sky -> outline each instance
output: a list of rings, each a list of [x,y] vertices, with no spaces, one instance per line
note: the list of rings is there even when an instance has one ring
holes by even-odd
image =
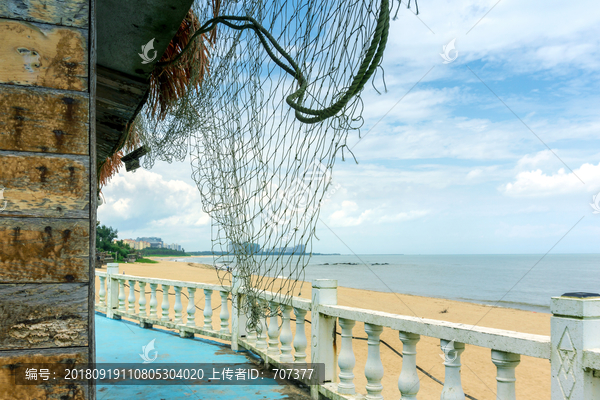
[[[365,123],[360,137],[351,133],[348,143],[358,162],[336,160],[331,188],[321,209],[313,251],[322,253],[363,254],[497,254],[600,253],[600,213],[594,213],[595,196],[600,190],[600,9],[594,1],[558,1],[474,0],[451,2],[433,0],[419,3],[419,16],[403,6],[392,25],[383,65],[388,92],[379,95],[369,83],[363,93]],[[202,211],[200,195],[192,179],[189,159],[181,163],[157,162],[151,170],[122,171],[102,190],[105,202],[98,209],[98,221],[118,229],[120,239],[159,235],[167,243],[179,243],[189,252],[211,249],[211,218]]]

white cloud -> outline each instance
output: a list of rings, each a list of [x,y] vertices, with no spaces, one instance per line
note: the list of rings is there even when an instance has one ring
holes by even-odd
[[[343,201],[341,205],[341,209],[332,213],[328,218],[329,222],[332,227],[341,227],[356,226],[361,224],[367,220],[373,211],[371,210],[366,210],[359,213],[359,207],[355,202],[349,201]]]
[[[407,221],[417,219],[429,214],[431,212],[428,210],[412,210],[407,212],[402,212],[390,215],[386,215],[379,218],[378,222],[381,223],[396,222]]]
[[[119,199],[115,201],[112,207],[113,211],[122,218],[124,219],[128,219],[129,217],[129,205],[132,199],[130,198],[119,198]],[[108,198],[111,200],[114,198],[110,197]]]
[[[337,163],[334,170],[335,187],[325,198],[320,216],[341,235],[356,235],[364,253],[375,247],[390,252],[398,251],[398,237],[406,226],[413,225],[406,239],[406,247],[434,253],[443,247],[427,239],[434,230],[446,236],[450,229],[456,240],[454,251],[475,252],[491,248],[487,238],[496,234],[508,239],[494,251],[530,250],[544,241],[535,238],[563,235],[569,227],[562,219],[575,209],[589,211],[590,193],[600,190],[599,116],[597,112],[600,59],[600,18],[595,1],[534,0],[527,2],[503,0],[466,36],[466,32],[496,3],[489,0],[467,0],[460,3],[435,0],[420,3],[420,18],[434,33],[402,6],[398,21],[393,22],[383,64],[388,92],[378,96],[368,83],[364,93],[364,134],[391,109],[390,113],[354,148],[357,137],[351,133],[348,144],[361,164]],[[158,163],[152,172],[120,173],[104,191],[107,204],[99,208],[99,220],[119,228],[120,235],[161,236],[169,242],[191,243],[185,248],[208,250],[210,242],[210,218],[201,211],[201,199],[190,177],[189,165]],[[584,185],[553,155],[465,66],[472,68],[534,132],[570,165],[586,184]],[[455,37],[458,57],[454,63],[442,65],[442,47]],[[335,251],[336,238],[318,243],[322,252]],[[567,194],[587,194],[577,207]],[[382,90],[380,72],[374,84]],[[430,74],[413,87],[434,64]],[[583,223],[597,223],[597,219],[588,218]],[[412,88],[411,92],[394,106]]]
[[[196,187],[192,182],[184,182],[178,171],[167,175],[142,169],[138,169],[135,173],[121,172],[115,176],[103,190],[106,201],[98,210],[98,219],[104,224],[115,227],[119,230],[119,239],[142,236],[159,236],[169,243],[176,242],[183,245],[189,250],[198,249],[198,242],[204,242],[203,249],[208,249],[210,238],[208,230],[210,219],[202,210],[201,198]]]
[[[541,169],[519,172],[516,177],[515,181],[501,186],[500,190],[510,196],[549,196],[573,193],[578,193],[597,190],[600,188],[600,163],[597,165],[587,163],[571,172],[567,172],[563,167],[556,174],[546,174]]]
[[[386,64],[419,67],[441,65],[440,53],[444,45],[454,38],[459,55],[457,60],[446,68],[439,68],[436,73],[447,73],[456,65],[482,59],[504,66],[503,76],[511,71],[527,71],[532,72],[554,68],[556,73],[560,67],[574,67],[596,70],[600,63],[600,52],[597,45],[600,34],[600,14],[591,11],[598,5],[592,0],[584,0],[576,2],[565,2],[561,0],[519,2],[515,0],[504,0],[496,5],[486,0],[471,0],[458,3],[439,0],[434,0],[420,5],[420,16],[416,18],[408,12],[400,12],[400,20],[391,24],[390,41],[386,55]],[[477,23],[472,32],[466,33]]]

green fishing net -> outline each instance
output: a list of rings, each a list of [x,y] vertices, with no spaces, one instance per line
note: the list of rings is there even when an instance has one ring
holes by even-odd
[[[348,157],[347,140],[350,131],[359,131],[363,121],[360,94],[367,83],[383,75],[378,74],[389,32],[390,18],[400,6],[399,2],[360,0],[272,0],[223,1],[218,18],[214,18],[214,4],[198,0],[194,5],[194,11],[203,25],[199,33],[217,29],[217,40],[211,51],[209,71],[198,90],[189,90],[163,121],[156,122],[142,112],[137,122],[142,128],[142,142],[151,150],[144,160],[145,168],[150,168],[156,159],[171,161],[191,156],[192,176],[201,194],[202,204],[197,204],[211,217],[213,251],[217,254],[214,264],[230,267],[219,271],[223,284],[230,284],[234,275],[244,299],[241,307],[248,317],[248,330],[261,331],[259,320],[271,312],[266,304],[258,300],[260,293],[273,292],[284,305],[302,290],[305,268],[312,252],[321,202],[331,183],[331,171],[336,159]]]

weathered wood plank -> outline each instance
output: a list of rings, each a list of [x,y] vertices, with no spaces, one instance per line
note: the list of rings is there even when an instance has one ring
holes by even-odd
[[[89,220],[59,219],[31,218],[14,218],[0,217],[0,283],[53,282],[89,282],[89,238],[90,234]]]
[[[42,284],[0,284],[0,344],[0,350],[88,346],[88,284],[80,283],[71,283],[53,284],[46,283]]]
[[[45,217],[80,218],[89,218],[89,157],[66,155],[60,156],[0,151],[0,156],[2,163],[0,170],[0,183],[5,187],[4,196],[6,203],[6,209],[0,213],[3,216]]]
[[[86,94],[67,93],[51,90],[36,90],[30,88],[8,85],[0,85],[0,150],[11,150],[86,155],[89,151],[89,100]]]
[[[90,167],[89,180],[90,184],[89,189],[90,202],[89,207],[90,211],[89,216],[89,245],[88,274],[89,278],[88,289],[88,340],[89,358],[92,362],[96,362],[95,318],[95,282],[96,240],[97,202],[97,196],[98,190],[96,173],[97,169],[95,157],[96,151],[96,113],[95,105],[97,81],[97,35],[96,0],[89,0],[90,14],[90,32],[94,33],[90,35],[89,50],[89,95],[90,100],[89,121],[89,143]],[[94,386],[88,399],[96,400],[96,392]]]
[[[60,385],[15,385],[15,373],[17,366],[29,363],[60,363],[69,366],[74,364],[87,363],[89,360],[87,347],[81,348],[55,349],[8,351],[0,351],[0,399],[20,400],[43,399],[61,400],[62,399],[77,400],[90,399],[89,392],[95,389],[80,384]]]
[[[97,162],[101,163],[115,151],[123,136],[127,126],[135,117],[144,103],[149,91],[149,83],[138,78],[130,76],[98,65],[97,82],[96,112],[97,146]]]
[[[81,91],[88,91],[88,54],[87,50],[88,34],[87,30],[34,23],[21,22],[0,18],[0,83],[40,86],[51,88]]]
[[[9,0],[0,2],[0,17],[53,24],[74,27],[87,28],[89,23],[89,0],[63,0],[59,1],[37,0]]]
[[[130,119],[138,107],[140,102],[144,99],[149,89],[149,82],[138,78],[129,76],[123,73],[99,66],[97,68],[97,98],[107,103],[107,105],[112,105],[117,111],[121,110],[121,117]]]

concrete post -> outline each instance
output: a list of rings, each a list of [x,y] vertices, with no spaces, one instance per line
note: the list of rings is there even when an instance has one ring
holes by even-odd
[[[119,281],[112,277],[119,274],[119,263],[107,263],[107,280],[106,278],[107,289],[106,303],[107,305],[106,314],[108,318],[120,319],[120,316],[114,315],[113,310],[117,308],[119,304],[119,298],[118,300],[119,290]]]
[[[567,293],[559,297],[552,298],[551,309],[553,315],[551,320],[551,400],[600,399],[600,378],[594,377],[593,370],[584,370],[582,362],[584,350],[600,347],[600,293]]]
[[[241,310],[243,297],[240,293],[241,285],[241,281],[235,273],[235,268],[232,273],[231,291],[232,297],[232,313],[231,349],[234,351],[238,351],[239,347],[238,341],[240,337],[246,336],[246,316]]]
[[[336,318],[320,314],[319,309],[320,305],[337,305],[337,280],[325,279],[317,279],[312,282],[312,299],[311,322],[311,363],[320,363],[325,365],[325,382],[335,382],[336,377],[337,355],[337,348],[335,328],[336,328]],[[311,388],[311,397],[318,400],[318,386],[314,385]]]

